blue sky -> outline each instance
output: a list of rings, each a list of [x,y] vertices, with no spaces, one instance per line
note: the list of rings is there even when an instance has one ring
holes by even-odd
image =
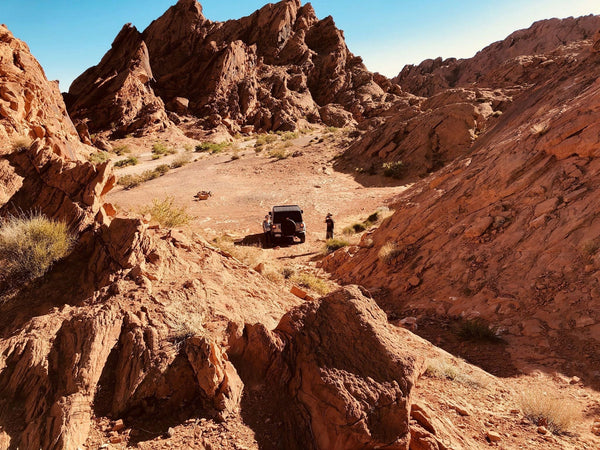
[[[445,57],[469,57],[490,43],[504,38],[513,31],[530,26],[534,21],[547,18],[600,14],[600,0],[506,0],[502,1],[480,0],[313,0],[312,4],[320,19],[332,14],[338,27],[344,30],[348,46],[354,54],[362,56],[369,69],[390,76],[396,75],[405,64],[418,63],[426,58]],[[66,92],[72,80],[90,66],[97,64],[124,23],[132,22],[141,31],[177,0],[0,0],[0,22],[6,24],[15,36],[25,41],[44,68],[48,79],[60,79],[60,89]],[[202,4],[206,18],[218,21],[245,16],[267,3],[265,0],[203,0]]]

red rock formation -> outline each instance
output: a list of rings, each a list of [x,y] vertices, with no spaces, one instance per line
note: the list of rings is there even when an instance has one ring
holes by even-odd
[[[384,313],[355,286],[334,293],[315,302],[307,303],[285,315],[278,326],[271,332],[260,325],[246,327],[242,335],[232,343],[231,353],[244,378],[250,382],[266,382],[271,397],[287,425],[282,443],[285,448],[318,449],[376,448],[380,446],[392,449],[408,449],[410,439],[409,424],[411,390],[422,369],[423,362],[402,339],[404,330],[392,330]],[[376,353],[377,358],[365,357]],[[274,406],[267,403],[263,407]]]
[[[163,129],[170,124],[161,99],[156,97],[151,86],[153,75],[146,46],[140,33],[128,23],[123,28],[113,43],[111,48],[98,65],[89,69],[74,81],[66,97],[68,108],[73,119],[87,125],[88,129],[93,133],[102,130],[110,129],[117,138],[139,130],[150,132]]]
[[[507,108],[493,128],[477,140],[470,155],[458,159],[432,176],[418,183],[396,202],[397,212],[358,247],[332,257],[327,265],[342,281],[363,284],[369,288],[385,287],[389,292],[385,307],[397,313],[407,309],[445,316],[484,317],[513,339],[550,350],[569,368],[577,348],[588,355],[590,378],[600,355],[600,285],[596,276],[598,266],[597,243],[600,231],[596,218],[596,206],[600,200],[596,188],[599,176],[598,151],[600,147],[600,54],[590,53],[588,44],[574,47],[581,52],[564,56],[551,77],[523,93]]]
[[[0,155],[10,152],[15,141],[39,139],[55,153],[71,159],[76,159],[76,150],[81,144],[77,132],[68,115],[57,82],[48,82],[42,68],[31,54],[27,45],[14,37],[4,25],[0,25]]]
[[[543,58],[535,56],[551,53],[560,46],[567,46],[574,42],[590,39],[600,27],[600,16],[589,15],[577,18],[543,20],[535,23],[528,29],[516,31],[502,41],[494,43],[477,53],[473,58],[457,60],[456,58],[427,60],[416,66],[408,64],[394,80],[403,90],[421,96],[430,96],[449,88],[458,87],[466,87],[475,82],[481,87],[497,88],[511,85],[514,81],[515,71],[521,72],[521,81],[525,81],[522,72],[532,69],[539,71],[539,66],[552,68],[553,58]]]
[[[329,124],[351,123],[351,119],[325,109],[322,117],[318,108],[334,103],[351,112],[354,120],[360,121],[389,106],[389,98],[359,58],[351,54],[346,46],[342,32],[336,28],[332,17],[319,21],[310,5],[301,6],[299,0],[286,0],[266,6],[248,17],[222,23],[209,21],[203,16],[201,6],[194,0],[181,0],[140,34],[134,31],[122,32],[100,64],[85,73],[75,81],[69,92],[70,111],[79,118],[89,117],[91,129],[107,129],[110,121],[107,116],[126,127],[146,127],[143,123],[136,123],[126,108],[109,108],[117,89],[100,86],[116,73],[116,80],[132,78],[132,67],[140,57],[132,54],[141,46],[147,46],[151,72],[156,80],[153,89],[174,111],[181,113],[176,97],[187,100],[186,112],[207,119],[205,125],[212,126],[226,120],[236,129],[246,124],[265,130],[290,130],[296,128],[299,119],[322,120]],[[147,89],[127,89],[119,94],[120,102],[141,105],[155,102]],[[112,81],[110,85],[121,86],[120,82]]]

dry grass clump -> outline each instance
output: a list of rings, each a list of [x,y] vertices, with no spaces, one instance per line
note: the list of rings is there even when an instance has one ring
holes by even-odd
[[[169,228],[175,227],[187,224],[191,220],[191,216],[187,212],[185,207],[179,207],[174,204],[174,197],[168,196],[162,199],[155,199],[152,201],[152,205],[148,205],[141,210],[142,214],[151,214],[152,220],[163,226]]]
[[[401,161],[396,161],[394,162],[387,162],[382,165],[383,172],[384,176],[393,178],[398,179],[402,178],[405,172],[405,164]]]
[[[20,138],[13,141],[12,146],[12,150],[15,152],[21,152],[27,150],[31,147],[32,142],[30,139],[26,138]]]
[[[192,161],[192,157],[188,154],[183,154],[179,156],[170,164],[170,168],[174,168],[173,169],[181,167],[188,164]]]
[[[195,152],[202,153],[208,152],[212,154],[216,154],[220,153],[230,146],[231,144],[228,142],[215,143],[211,142],[205,142],[200,144],[196,145]]]
[[[122,155],[131,153],[131,150],[128,145],[121,145],[113,147],[112,152],[119,156],[123,156]]]
[[[519,398],[519,404],[522,411],[526,418],[536,425],[545,427],[554,434],[566,433],[570,428],[580,417],[580,410],[575,403],[548,392],[538,387],[522,392]]]
[[[163,175],[169,171],[171,167],[166,164],[162,164],[151,170],[147,170],[138,175],[126,175],[118,179],[117,184],[121,185],[126,189],[131,189],[138,186],[142,183],[159,177]]]
[[[378,256],[379,260],[387,264],[389,264],[397,257],[402,253],[402,251],[395,242],[387,242],[379,249]]]
[[[75,241],[75,237],[69,230],[65,223],[49,219],[37,212],[18,216],[10,216],[4,219],[0,219],[0,272],[2,277],[14,281],[28,281],[44,275],[55,262],[68,255]]]
[[[338,238],[331,238],[333,239],[328,239],[325,244],[324,251],[325,255],[333,252],[341,248],[345,247],[349,245],[349,243],[347,240]]]
[[[310,273],[306,272],[300,272],[302,273],[297,273],[292,276],[291,279],[300,286],[311,290],[321,295],[325,295],[332,291],[326,281]]]
[[[91,163],[95,165],[97,165],[105,162],[109,160],[110,159],[109,155],[105,152],[101,151],[98,151],[87,156],[87,160]]]
[[[130,156],[126,158],[115,162],[114,166],[120,168],[130,166],[134,166],[138,164],[138,158],[134,156]]]
[[[484,387],[490,383],[488,379],[467,373],[467,365],[461,360],[455,361],[449,358],[441,357],[428,360],[425,375],[433,378],[444,379],[457,382],[464,385],[476,388]]]
[[[152,155],[153,153],[152,159],[157,159],[163,156],[164,156],[177,153],[177,151],[173,148],[164,143],[159,141],[154,144],[153,143],[152,151]]]
[[[269,157],[274,159],[281,160],[288,158],[290,156],[288,152],[283,148],[273,148],[269,153]]]

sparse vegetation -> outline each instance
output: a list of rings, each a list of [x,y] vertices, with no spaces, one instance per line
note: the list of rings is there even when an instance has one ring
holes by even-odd
[[[126,145],[118,145],[120,146],[113,147],[112,152],[119,156],[123,156],[122,155],[131,153],[131,152],[130,148]]]
[[[461,360],[454,361],[445,357],[440,357],[428,360],[425,375],[431,377],[453,381],[472,387],[478,388],[486,386],[488,380],[468,374],[466,364]]]
[[[344,239],[334,238],[332,239],[328,239],[325,244],[325,247],[324,252],[327,254],[349,245],[349,242]]]
[[[171,147],[168,146],[164,143],[159,141],[159,142],[154,143],[152,148],[153,160],[155,156],[159,157],[157,159],[161,157],[164,156],[177,153],[176,150]]]
[[[24,151],[30,148],[32,143],[31,139],[25,138],[19,138],[21,139],[16,139],[12,144],[12,150],[15,152],[19,152]]]
[[[230,146],[231,144],[227,142],[215,143],[209,142],[206,142],[196,145],[195,152],[200,153],[208,152],[214,154],[220,153]]]
[[[151,214],[152,220],[163,226],[169,228],[175,227],[187,224],[191,219],[185,208],[176,206],[174,202],[174,197],[168,196],[162,199],[154,199],[151,205],[144,207],[141,212],[144,214]]]
[[[499,342],[500,340],[493,329],[481,318],[461,320],[457,327],[456,332],[459,337],[464,340],[475,341]]]
[[[240,159],[240,153],[236,151],[237,152],[235,152],[231,155],[231,159],[232,161]]]
[[[285,132],[281,134],[281,140],[284,141],[289,141],[295,139],[297,139],[299,136],[300,135],[296,132]]]
[[[272,134],[263,134],[256,137],[255,148],[268,144],[275,142],[277,140],[277,136]]]
[[[378,256],[379,260],[387,264],[389,264],[402,253],[402,251],[395,242],[386,242],[380,249]]]
[[[351,235],[356,233],[360,233],[366,230],[376,223],[380,220],[380,213],[376,211],[372,214],[366,219],[361,222],[356,222],[348,227],[344,228],[343,233],[347,235]]]
[[[138,160],[137,157],[133,156],[129,156],[128,158],[121,160],[115,162],[115,167],[119,167],[120,168],[128,166],[134,166],[138,164]]]
[[[127,175],[120,177],[117,183],[122,186],[126,189],[130,189],[135,187],[139,185],[144,182],[157,178],[165,174],[170,170],[170,166],[165,164],[161,164],[153,170],[147,170],[142,173],[138,175]]]
[[[326,131],[330,133],[337,133],[340,129],[336,127],[331,126],[327,126],[329,127],[326,127]]]
[[[65,223],[52,220],[39,213],[31,213],[18,216],[13,216],[0,220],[0,275],[14,282],[25,282],[39,277],[45,274],[54,263],[67,255],[70,251],[75,241],[75,237],[69,230]]]
[[[387,162],[382,165],[383,171],[384,176],[399,179],[404,175],[405,169],[404,163],[401,161],[394,162]]]
[[[278,160],[282,160],[287,158],[290,156],[289,155],[285,149],[281,148],[277,148],[272,150],[269,152],[269,157],[274,158]]]
[[[183,154],[179,156],[169,165],[173,169],[181,167],[190,163],[192,159],[190,155],[188,154]]]
[[[95,165],[103,163],[109,160],[110,159],[109,155],[105,152],[101,151],[89,154],[87,158],[89,162]]]
[[[520,396],[519,400],[519,404],[525,417],[536,425],[545,427],[554,434],[559,434],[567,432],[575,421],[579,419],[579,409],[575,403],[539,388],[534,388],[523,392]]]
[[[320,295],[324,295],[328,294],[331,290],[326,281],[310,273],[306,272],[301,272],[293,275],[291,279],[300,286],[312,290]]]

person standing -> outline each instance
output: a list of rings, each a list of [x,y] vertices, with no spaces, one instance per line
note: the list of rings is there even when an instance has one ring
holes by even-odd
[[[326,240],[331,239],[333,239],[334,227],[334,221],[331,213],[328,213],[326,217],[325,224],[326,222]]]
[[[264,238],[265,246],[269,247],[271,244],[271,223],[270,216],[266,215],[262,225],[263,225]]]

